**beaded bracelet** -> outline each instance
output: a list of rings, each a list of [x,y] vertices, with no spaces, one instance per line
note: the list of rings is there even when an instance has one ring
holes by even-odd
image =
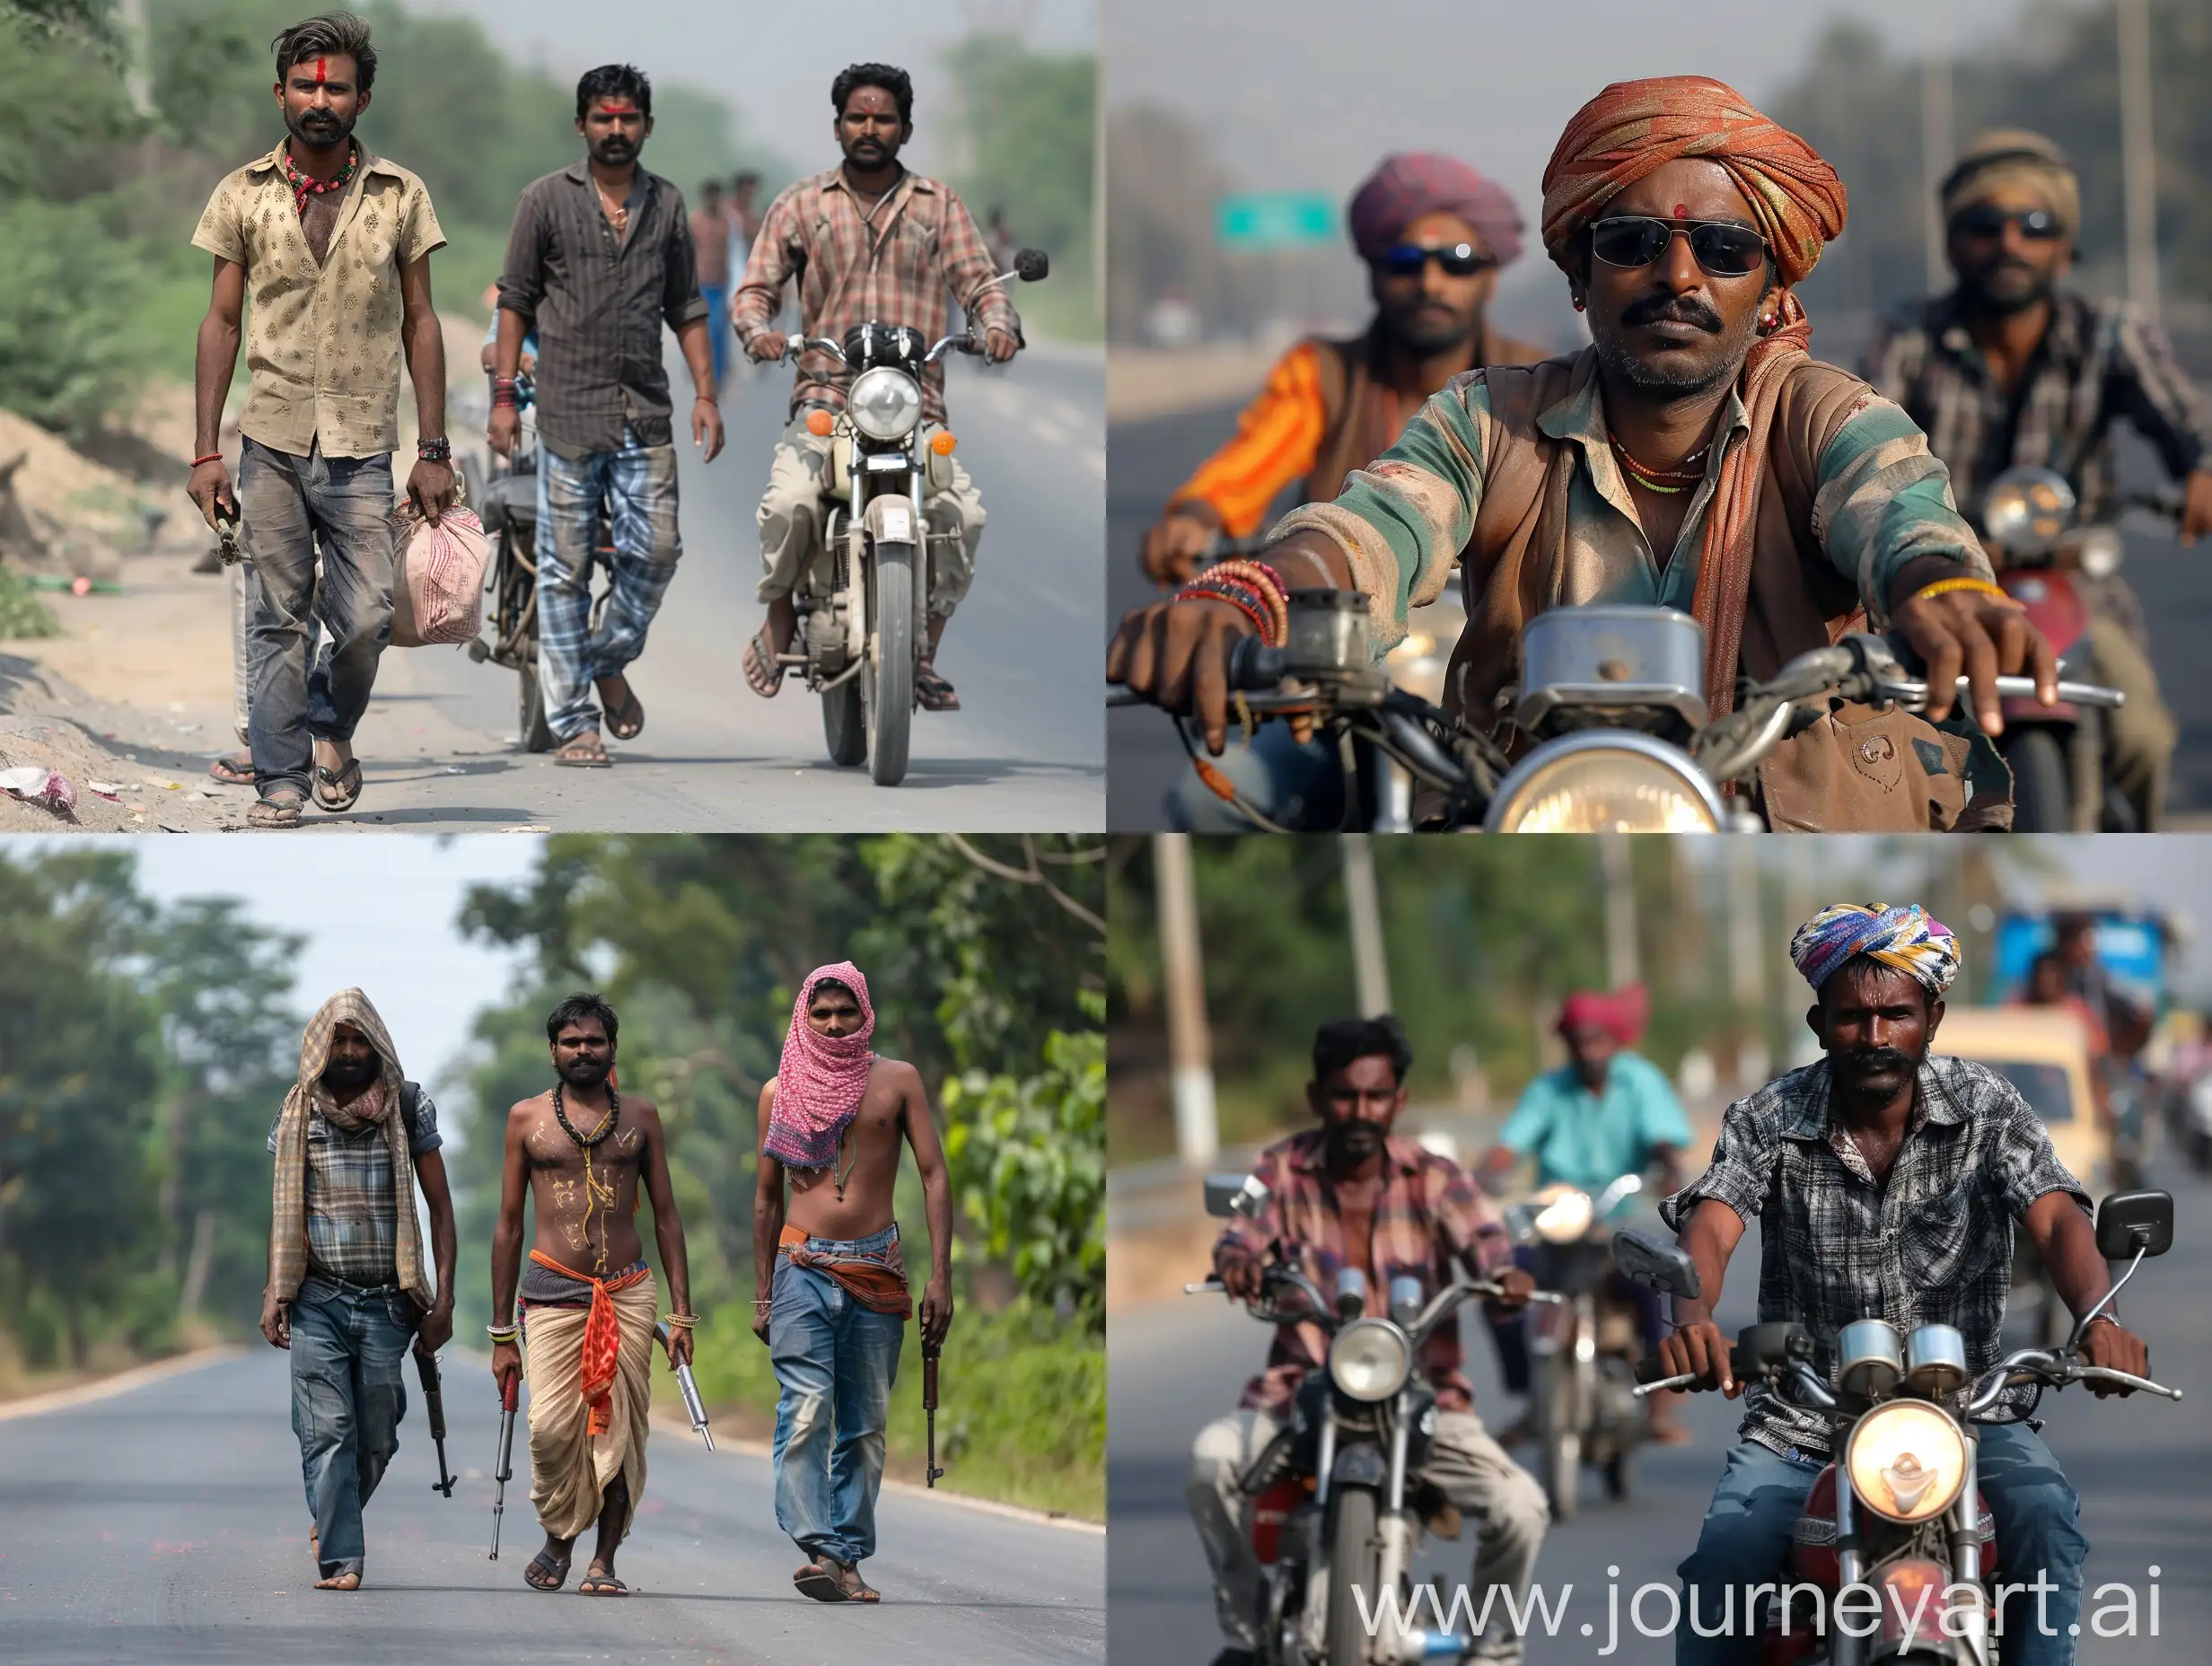
[[[664,1322],[672,1327],[685,1328],[695,1328],[698,1322],[696,1315],[670,1313],[666,1318]]]
[[[1205,576],[1251,584],[1261,596],[1274,625],[1273,641],[1278,644],[1288,638],[1287,588],[1280,574],[1260,562],[1234,559],[1218,564]]]
[[[1229,581],[1216,580],[1209,577],[1187,585],[1176,593],[1177,601],[1207,601],[1232,606],[1245,617],[1263,641],[1272,645],[1278,645],[1272,634],[1272,620],[1260,595],[1242,585]]]
[[[495,1343],[503,1343],[514,1341],[518,1338],[520,1328],[516,1324],[504,1327],[487,1325],[487,1337]]]

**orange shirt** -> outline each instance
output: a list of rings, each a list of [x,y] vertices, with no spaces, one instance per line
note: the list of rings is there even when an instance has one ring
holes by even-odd
[[[1277,362],[1264,388],[1241,414],[1236,434],[1201,466],[1171,500],[1171,504],[1198,499],[1212,506],[1231,536],[1247,536],[1260,530],[1269,507],[1286,483],[1304,478],[1313,468],[1325,432],[1325,410],[1315,342],[1301,341]]]

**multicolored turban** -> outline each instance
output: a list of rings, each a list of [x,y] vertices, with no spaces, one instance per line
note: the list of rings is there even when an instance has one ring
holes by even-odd
[[[1574,243],[1620,192],[1672,161],[1688,158],[1715,162],[1727,171],[1744,197],[1776,261],[1781,284],[1794,286],[1813,270],[1826,243],[1841,234],[1847,216],[1847,192],[1836,171],[1803,138],[1778,126],[1726,83],[1704,76],[1671,76],[1611,83],[1578,111],[1563,134],[1544,172],[1541,233],[1548,255],[1574,278]]]
[[[1648,1016],[1648,1001],[1645,986],[1639,983],[1613,992],[1577,991],[1567,996],[1557,1024],[1562,1036],[1582,1028],[1595,1028],[1610,1035],[1620,1048],[1632,1048],[1642,1036]]]
[[[1962,209],[1981,201],[1994,190],[2009,188],[2026,189],[2040,197],[2070,238],[2078,232],[2080,219],[2080,189],[2077,177],[2066,153],[2053,141],[2027,130],[1995,129],[1980,134],[1971,140],[1940,187],[1941,209],[1946,223]]]
[[[1353,196],[1347,208],[1347,227],[1361,259],[1371,264],[1400,237],[1408,226],[1426,215],[1441,212],[1454,214],[1473,226],[1501,267],[1509,264],[1522,253],[1524,220],[1504,188],[1465,163],[1439,153],[1400,153],[1386,157]]]
[[[1910,975],[1934,996],[1942,995],[1954,979],[1960,966],[1955,935],[1918,905],[1903,906],[1838,904],[1823,909],[1798,929],[1790,944],[1791,960],[1816,993],[1834,972],[1855,957],[1863,956]]]

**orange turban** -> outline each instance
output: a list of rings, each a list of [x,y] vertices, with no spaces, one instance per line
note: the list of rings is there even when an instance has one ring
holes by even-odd
[[[1711,161],[1725,169],[1750,205],[1756,224],[1773,253],[1783,285],[1797,285],[1814,267],[1825,243],[1841,234],[1847,214],[1847,191],[1834,170],[1804,139],[1775,124],[1734,90],[1707,76],[1672,76],[1611,83],[1577,112],[1561,136],[1544,173],[1540,231],[1548,255],[1574,278],[1573,243],[1617,194],[1672,161],[1687,158]]]

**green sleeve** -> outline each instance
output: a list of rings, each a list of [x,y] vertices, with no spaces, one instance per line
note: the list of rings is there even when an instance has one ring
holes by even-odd
[[[1335,506],[1362,522],[1389,555],[1379,582],[1395,587],[1395,613],[1401,624],[1409,613],[1410,599],[1425,575],[1446,570],[1470,539],[1483,489],[1483,432],[1488,415],[1487,386],[1479,373],[1447,386],[1427,400],[1392,447],[1349,478]]]
[[[1887,628],[1892,585],[1901,568],[1929,555],[1957,562],[1986,577],[1988,561],[1953,500],[1946,468],[1929,452],[1926,437],[1902,408],[1886,399],[1873,398],[1842,426],[1820,456],[1814,522],[1823,534],[1826,554],[1837,572],[1854,585],[1876,628]]]

